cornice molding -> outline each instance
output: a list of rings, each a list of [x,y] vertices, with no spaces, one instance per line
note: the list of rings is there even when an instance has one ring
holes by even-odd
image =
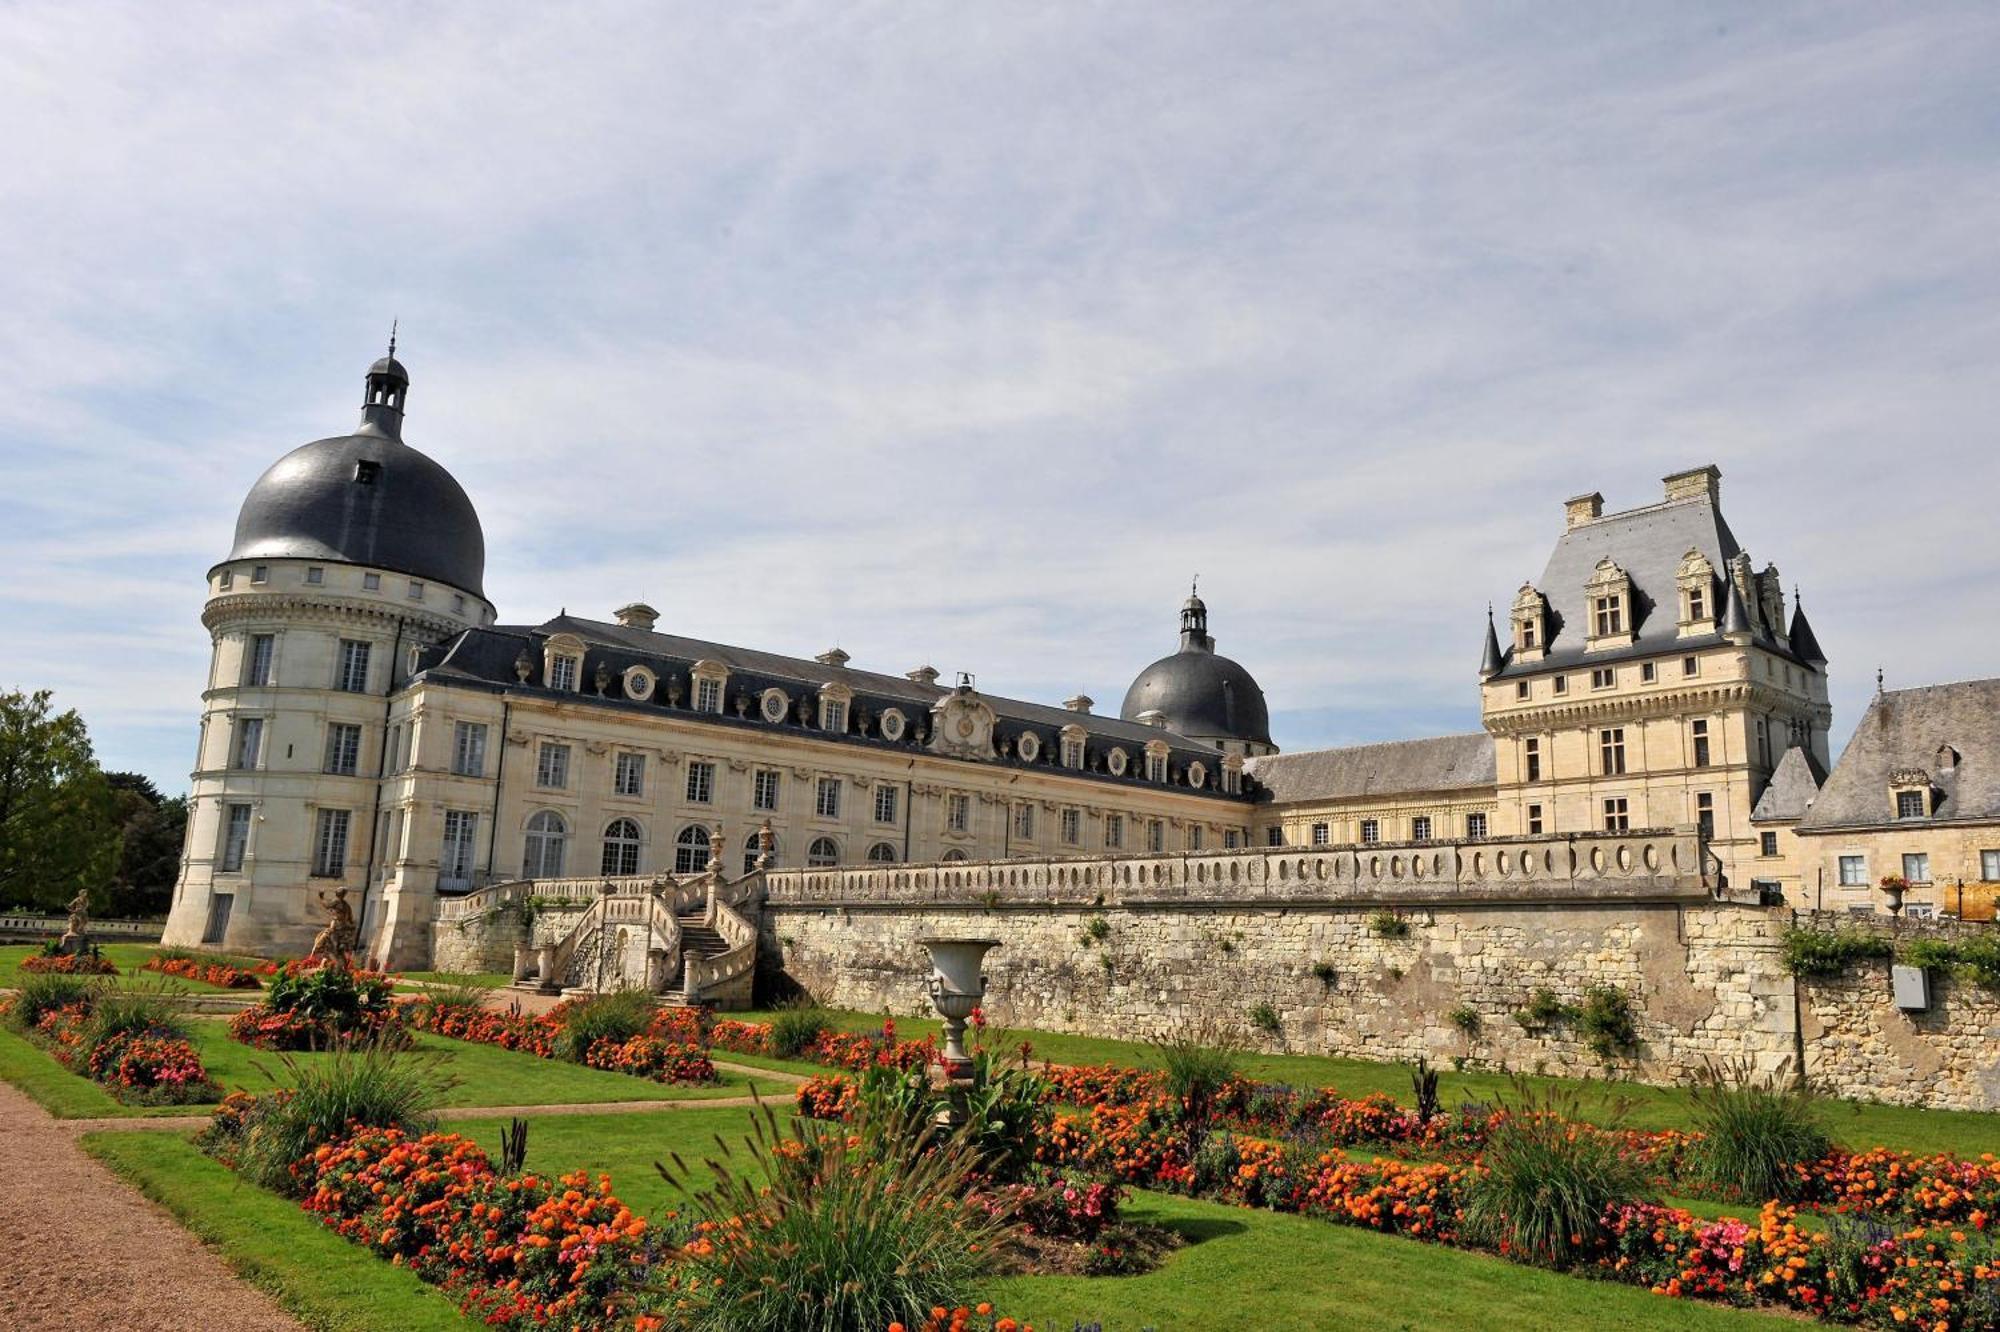
[[[405,605],[394,606],[369,600],[300,592],[238,593],[213,597],[203,607],[202,624],[211,631],[248,620],[282,619],[291,622],[372,622],[391,627],[398,622],[432,631],[440,638],[452,636],[469,627],[438,613]]]

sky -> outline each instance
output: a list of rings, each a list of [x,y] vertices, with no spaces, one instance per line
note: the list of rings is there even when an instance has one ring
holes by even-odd
[[[210,643],[199,622],[206,570],[227,552],[238,503],[263,468],[299,443],[353,429],[365,371],[395,318],[413,383],[405,437],[459,477],[485,524],[488,593],[509,623],[649,601],[667,631],[807,655],[839,645],[864,669],[975,671],[982,690],[1054,702],[1080,690],[1114,711],[1133,675],[1175,646],[1178,606],[1197,572],[1218,646],[1258,676],[1285,749],[1477,729],[1482,618],[1546,563],[1569,495],[1598,489],[1612,510],[1656,501],[1664,474],[1714,462],[1737,538],[1799,586],[1830,661],[1837,747],[1884,671],[1890,687],[2000,674],[1994,496],[2000,477],[2000,12],[1989,5],[1034,3],[120,5],[85,1],[0,8],[0,425],[1,688],[47,688],[86,717],[103,763],[185,790]]]

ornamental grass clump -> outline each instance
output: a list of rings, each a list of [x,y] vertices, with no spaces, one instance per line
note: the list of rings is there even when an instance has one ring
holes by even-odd
[[[651,996],[642,991],[626,990],[602,994],[564,1007],[561,1026],[554,1043],[556,1057],[579,1064],[585,1063],[593,1046],[606,1041],[622,1045],[647,1032],[655,1016],[655,1006]]]
[[[688,1332],[834,1332],[927,1324],[932,1308],[953,1308],[971,1282],[991,1271],[997,1252],[1016,1230],[1010,1215],[973,1194],[980,1153],[963,1133],[932,1142],[925,1150],[878,1151],[878,1143],[917,1141],[925,1127],[911,1123],[824,1125],[798,1118],[783,1126],[769,1107],[759,1107],[740,1163],[724,1144],[721,1157],[704,1163],[715,1182],[698,1190],[682,1160],[655,1166],[672,1186],[695,1194],[693,1234],[665,1275],[667,1325]]]
[[[813,1003],[789,1005],[775,1014],[770,1024],[769,1047],[773,1057],[796,1060],[813,1047],[820,1037],[833,1029],[831,1021],[825,1011]]]
[[[402,1053],[379,1044],[358,1048],[339,1048],[312,1065],[284,1055],[285,1089],[253,1098],[232,1098],[204,1132],[200,1144],[258,1185],[294,1197],[311,1185],[310,1171],[302,1176],[293,1168],[320,1147],[348,1135],[355,1128],[395,1129],[417,1137],[435,1127],[434,1107],[455,1082],[442,1074],[436,1056]]]
[[[93,982],[81,976],[61,973],[29,973],[22,976],[12,1002],[6,1010],[5,1021],[15,1031],[24,1033],[34,1031],[45,1013],[91,1002],[98,988]]]
[[[1807,1088],[1786,1078],[1782,1070],[1767,1081],[1755,1077],[1747,1060],[1707,1064],[1691,1094],[1700,1138],[1691,1146],[1693,1173],[1700,1182],[1722,1194],[1752,1200],[1797,1200],[1804,1193],[1813,1165],[1828,1154],[1833,1145],[1825,1129],[1817,1100]]]
[[[1611,1204],[1651,1200],[1652,1190],[1643,1165],[1627,1148],[1621,1135],[1583,1123],[1575,1094],[1554,1090],[1538,1095],[1527,1083],[1516,1080],[1516,1101],[1492,1128],[1478,1168],[1465,1180],[1461,1232],[1475,1242],[1492,1246],[1507,1256],[1552,1267],[1568,1267],[1598,1247],[1604,1237],[1603,1220]]]
[[[188,1040],[191,1033],[186,1021],[180,1016],[175,1000],[179,992],[164,987],[120,988],[106,986],[99,989],[94,999],[85,1038],[86,1045],[93,1048],[120,1037],[154,1036]]]

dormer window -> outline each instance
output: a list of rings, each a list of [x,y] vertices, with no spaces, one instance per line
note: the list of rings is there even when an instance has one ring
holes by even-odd
[[[548,687],[557,691],[573,692],[577,689],[580,670],[579,658],[568,655],[559,655],[551,658],[548,673]]]
[[[720,713],[722,709],[723,687],[722,682],[713,678],[697,678],[694,707],[696,711],[707,713]]]
[[[373,485],[379,479],[381,464],[377,461],[364,459],[356,461],[353,476],[354,482],[361,485]]]
[[[1121,747],[1115,747],[1106,755],[1106,768],[1114,776],[1124,776],[1129,768],[1129,756],[1126,750]]]
[[[1896,792],[1896,815],[1898,819],[1923,818],[1927,812],[1924,792],[1906,789]]]
[[[1676,572],[1680,603],[1679,632],[1683,637],[1714,632],[1717,606],[1714,589],[1715,575],[1714,565],[1698,550],[1690,549],[1684,556]]]
[[[1164,747],[1156,748],[1149,746],[1146,758],[1147,780],[1158,784],[1165,784],[1168,776],[1168,756]]]
[[[1516,657],[1524,661],[1540,660],[1545,651],[1549,638],[1546,601],[1542,594],[1531,585],[1524,583],[1518,591],[1510,612]]]
[[[1070,727],[1064,730],[1061,740],[1061,764],[1065,769],[1080,770],[1084,767],[1085,749],[1085,738],[1080,728]]]
[[[1205,785],[1207,772],[1205,766],[1201,762],[1197,761],[1189,764],[1186,772],[1189,785],[1194,788],[1200,789]]]
[[[1041,743],[1039,738],[1034,732],[1023,732],[1016,739],[1016,753],[1023,762],[1033,763],[1039,758],[1041,751]]]
[[[819,726],[821,730],[836,734],[845,734],[848,728],[849,704],[851,700],[851,691],[844,685],[830,684],[821,689],[819,703]]]
[[[562,692],[576,692],[580,689],[584,648],[582,641],[573,634],[560,634],[549,639],[544,649],[544,679],[546,688]]]
[[[1594,649],[1629,644],[1634,638],[1632,585],[1629,576],[1616,562],[1607,557],[1599,561],[1586,585],[1586,595],[1590,618],[1587,648]]]
[[[790,706],[790,699],[783,689],[772,687],[763,692],[760,702],[760,713],[766,722],[774,724],[784,722]]]

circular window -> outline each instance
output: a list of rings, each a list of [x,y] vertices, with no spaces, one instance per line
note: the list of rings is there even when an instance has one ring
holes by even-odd
[[[633,700],[642,701],[652,696],[655,686],[655,678],[649,670],[641,666],[633,666],[624,671],[623,684],[626,697]]]
[[[761,714],[765,721],[776,724],[784,721],[791,701],[783,690],[774,687],[765,690],[761,697],[760,708]]]
[[[880,731],[883,738],[892,741],[900,740],[906,732],[906,721],[902,713],[894,708],[888,708],[880,715]]]
[[[1033,762],[1040,756],[1041,744],[1039,739],[1033,732],[1024,732],[1018,738],[1016,744],[1016,752],[1024,762]]]
[[[1188,780],[1190,786],[1198,789],[1204,786],[1206,775],[1206,768],[1199,760],[1190,764],[1186,771]]]
[[[1114,775],[1125,775],[1129,765],[1129,758],[1126,751],[1121,748],[1112,748],[1107,757],[1107,765],[1110,772]]]

